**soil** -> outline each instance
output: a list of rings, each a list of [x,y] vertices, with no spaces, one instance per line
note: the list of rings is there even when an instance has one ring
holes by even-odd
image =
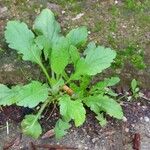
[[[45,80],[42,74],[37,66],[28,62],[22,62],[21,58],[17,55],[15,51],[10,50],[7,46],[4,39],[4,29],[8,20],[19,19],[27,23],[31,27],[33,21],[42,8],[48,7],[54,11],[62,27],[63,33],[67,33],[68,30],[76,26],[85,25],[89,28],[89,40],[93,40],[99,44],[107,46],[119,51],[121,51],[129,45],[136,45],[135,47],[134,55],[136,55],[139,50],[143,49],[144,57],[144,61],[147,67],[145,70],[138,69],[133,66],[137,64],[132,64],[129,57],[125,60],[123,66],[108,70],[95,78],[95,82],[99,80],[104,76],[118,75],[121,79],[120,87],[123,87],[125,93],[130,86],[130,82],[134,77],[138,80],[143,91],[145,99],[134,100],[130,102],[125,99],[123,102],[120,102],[123,107],[125,117],[124,117],[123,121],[112,120],[109,116],[107,127],[101,128],[91,112],[87,109],[87,120],[81,128],[76,128],[73,126],[66,136],[58,142],[53,136],[45,139],[39,138],[38,140],[34,140],[21,134],[20,127],[20,121],[23,119],[24,115],[34,111],[29,109],[15,106],[6,107],[0,110],[0,150],[5,148],[9,150],[33,150],[37,148],[33,144],[39,144],[44,147],[39,149],[44,150],[47,144],[53,149],[58,149],[56,145],[77,148],[80,150],[139,150],[150,150],[150,78],[150,30],[150,1],[145,2],[140,1],[134,2],[139,5],[130,5],[126,2],[121,0],[110,0],[106,1],[94,0],[79,0],[81,1],[71,0],[67,1],[63,0],[31,0],[33,1],[25,0],[0,0],[0,79],[0,83],[9,85],[23,84],[28,82],[32,79],[36,79]],[[57,107],[51,115],[53,107],[52,105],[41,121],[43,128],[43,134],[49,130],[53,129],[55,122],[58,118],[58,112]]]
[[[146,101],[143,102],[121,102],[124,109],[125,116],[123,121],[118,121],[108,118],[109,121],[106,127],[101,128],[98,123],[95,119],[93,114],[88,110],[87,113],[87,120],[84,125],[79,128],[72,127],[68,134],[59,141],[57,141],[53,136],[49,138],[34,140],[30,138],[20,134],[20,129],[18,124],[25,114],[30,112],[32,110],[24,110],[20,108],[13,106],[5,108],[0,114],[0,119],[2,127],[0,130],[1,134],[0,135],[0,141],[1,149],[3,147],[10,146],[9,150],[10,149],[14,150],[21,149],[26,150],[31,149],[31,141],[35,144],[39,144],[41,145],[48,144],[52,146],[57,145],[62,146],[66,146],[74,148],[78,148],[80,150],[132,150],[134,147],[141,148],[141,150],[148,150],[150,145],[150,127],[149,129],[150,121],[150,104]],[[45,131],[43,133],[54,128],[54,123],[57,119],[58,115],[57,108],[49,119],[50,112],[46,113],[44,119],[40,120]],[[7,121],[9,125],[9,134],[7,134],[7,130],[6,125],[2,124]],[[6,115],[11,111],[18,115],[11,114],[11,116]],[[138,140],[139,137],[139,142]]]

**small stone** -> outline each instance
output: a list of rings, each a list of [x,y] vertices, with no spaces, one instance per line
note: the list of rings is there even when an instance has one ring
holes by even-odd
[[[92,141],[94,143],[99,139],[97,138],[93,138]]]
[[[129,128],[125,128],[125,132],[129,132]]]
[[[88,147],[85,147],[85,150],[88,150]]]
[[[135,125],[135,124],[131,124],[131,125],[134,129]]]
[[[138,106],[142,105],[140,104],[142,103],[137,103]]]
[[[64,10],[60,13],[65,14],[65,11]]]
[[[118,2],[119,1],[115,0],[115,4],[118,4]]]
[[[143,120],[143,117],[140,117],[140,120]]]
[[[127,119],[124,115],[123,118],[123,122],[127,122]]]
[[[46,116],[42,115],[41,118],[44,118]]]
[[[150,120],[146,115],[144,118],[145,122],[149,122]]]
[[[88,34],[91,34],[91,31],[88,31]]]

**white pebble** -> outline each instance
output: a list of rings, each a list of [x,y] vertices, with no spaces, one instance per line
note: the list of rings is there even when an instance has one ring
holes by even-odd
[[[138,106],[142,105],[140,104],[142,103],[137,103]]]
[[[118,2],[119,1],[115,0],[115,4],[118,4]]]
[[[146,115],[144,118],[145,122],[149,122],[150,120]]]
[[[129,128],[125,128],[125,132],[129,132]]]
[[[127,119],[124,115],[123,117],[123,121],[126,122],[127,122]]]
[[[65,14],[65,11],[62,11],[62,14]]]

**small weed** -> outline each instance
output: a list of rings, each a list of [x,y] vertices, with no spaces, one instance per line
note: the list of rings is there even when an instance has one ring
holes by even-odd
[[[131,87],[132,97],[136,99],[139,97],[139,89],[137,80],[133,79],[131,82]]]
[[[60,117],[56,123],[54,130],[55,134],[58,139],[65,135],[71,126],[71,121],[74,121],[76,127],[82,126],[86,119],[86,107],[89,107],[95,114],[100,125],[104,126],[106,123],[105,113],[115,118],[119,119],[123,119],[123,112],[120,104],[115,101],[117,94],[113,92],[110,88],[121,80],[117,77],[106,78],[102,81],[100,81],[95,84],[91,85],[92,77],[110,67],[116,56],[116,52],[110,48],[106,48],[102,46],[98,46],[93,42],[88,43],[86,47],[84,46],[87,42],[88,32],[85,26],[76,28],[69,31],[67,35],[62,35],[60,24],[55,19],[53,12],[48,9],[44,9],[35,20],[32,31],[24,22],[16,21],[8,21],[5,32],[5,39],[11,49],[15,49],[20,54],[22,54],[22,59],[25,61],[30,61],[38,65],[41,69],[47,80],[44,84],[42,81],[34,80],[29,81],[29,83],[25,85],[17,85],[10,88],[3,84],[0,84],[0,106],[13,105],[32,108],[39,106],[40,110],[35,110],[34,114],[26,115],[21,124],[22,132],[27,135],[32,137],[37,138],[42,134],[42,128],[39,121],[44,110],[51,104],[58,104],[60,112]],[[73,71],[68,74],[67,69],[67,67],[71,65]],[[84,53],[80,53],[81,48],[85,47]],[[44,62],[48,62],[47,66]]]

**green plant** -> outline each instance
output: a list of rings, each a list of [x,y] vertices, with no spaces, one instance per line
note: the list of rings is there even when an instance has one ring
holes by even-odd
[[[132,97],[136,99],[139,97],[139,90],[138,83],[134,78],[131,82],[131,85]]]
[[[109,88],[119,82],[119,78],[117,77],[108,78],[93,85],[91,83],[92,77],[98,73],[100,73],[110,66],[116,56],[116,52],[109,48],[105,48],[101,46],[96,46],[94,42],[89,43],[83,54],[79,53],[79,48],[83,47],[86,43],[88,34],[86,27],[80,27],[72,30],[65,36],[61,35],[61,29],[59,24],[55,19],[54,14],[48,9],[44,9],[36,19],[33,26],[33,31],[29,30],[25,23],[18,21],[9,21],[7,24],[5,34],[6,42],[8,43],[10,48],[15,49],[18,53],[22,55],[23,60],[32,62],[38,64],[47,78],[47,82],[44,84],[38,81],[33,81],[26,85],[18,85],[8,88],[6,85],[0,84],[0,106],[3,106],[15,104],[19,106],[33,108],[40,105],[40,109],[32,114],[26,115],[23,121],[21,122],[22,132],[27,135],[38,138],[42,132],[42,127],[38,121],[41,117],[41,115],[45,108],[54,103],[59,104],[61,118],[58,120],[54,129],[57,138],[59,138],[66,134],[67,131],[70,127],[70,121],[73,120],[76,127],[80,126],[84,123],[86,116],[85,106],[89,107],[95,114],[101,125],[106,124],[105,114],[107,114],[118,119],[122,119],[123,115],[122,108],[113,98],[117,95]],[[73,65],[71,74],[67,72],[67,66]],[[49,63],[45,67],[43,64],[44,60]],[[42,52],[44,58],[42,60]]]

